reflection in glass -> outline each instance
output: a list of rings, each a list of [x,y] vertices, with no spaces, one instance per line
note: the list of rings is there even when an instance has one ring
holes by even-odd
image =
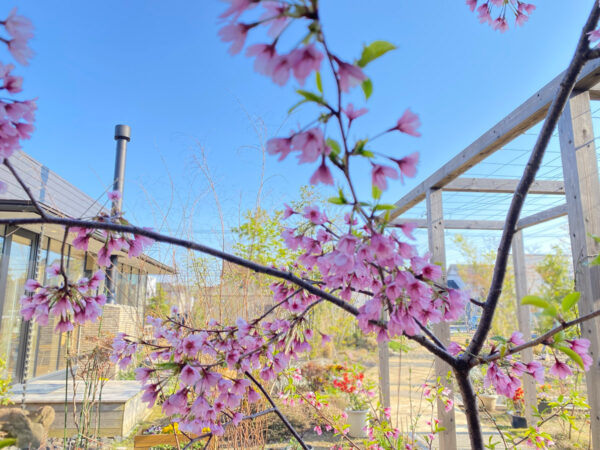
[[[24,285],[29,275],[32,245],[32,240],[23,236],[13,233],[8,260],[8,265],[6,285],[2,315],[0,326],[0,356],[6,359],[9,373],[14,375],[18,356],[21,321],[20,312],[20,298],[24,293]]]

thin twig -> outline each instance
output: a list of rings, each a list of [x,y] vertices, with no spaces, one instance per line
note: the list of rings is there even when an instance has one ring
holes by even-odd
[[[18,173],[14,168],[8,159],[4,159],[4,164],[12,174],[32,202],[34,207],[41,217],[45,218],[47,215],[43,209],[36,200],[32,193],[30,189],[23,180]]]
[[[488,363],[504,357],[518,353],[526,349],[549,341],[550,338],[562,331],[573,326],[591,319],[600,315],[600,310],[597,310],[590,313],[586,314],[568,322],[565,322],[561,324],[537,338],[523,344],[511,348],[506,351],[503,357],[498,351],[487,356],[478,357],[479,363]]]
[[[278,415],[281,420],[301,446],[304,450],[308,450],[308,447],[292,425],[288,420],[281,412],[276,405],[270,396],[266,391],[262,385],[254,378],[250,372],[246,371],[245,370],[245,374],[259,389],[273,408],[275,413]]]

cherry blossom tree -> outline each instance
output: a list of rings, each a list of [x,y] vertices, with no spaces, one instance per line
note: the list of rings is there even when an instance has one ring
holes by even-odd
[[[282,87],[296,81],[301,87],[297,107],[312,106],[316,112],[313,120],[284,136],[272,138],[267,145],[268,153],[281,159],[297,155],[298,163],[315,165],[311,184],[339,185],[329,202],[346,211],[343,225],[332,222],[326,211],[313,205],[297,210],[286,206],[284,219],[303,218],[309,226],[286,228],[282,235],[288,248],[301,253],[297,260],[284,267],[265,266],[204,245],[132,225],[117,211],[103,212],[91,220],[55,217],[40,207],[9,159],[31,133],[35,101],[2,100],[0,115],[0,158],[29,196],[41,217],[1,219],[2,225],[53,224],[64,226],[63,249],[70,233],[77,234],[72,245],[86,251],[93,233],[100,232],[105,242],[98,254],[99,266],[110,266],[110,256],[118,250],[136,258],[154,241],[177,245],[243,266],[272,278],[273,306],[261,316],[226,325],[211,319],[198,328],[185,323],[175,314],[168,319],[147,318],[154,331],[152,340],[121,334],[115,339],[113,361],[124,369],[135,361],[134,355],[143,348],[148,349],[151,365],[135,368],[136,377],[144,386],[143,400],[153,405],[160,400],[164,414],[177,419],[181,432],[196,434],[198,439],[224,434],[225,428],[267,413],[276,413],[303,448],[308,448],[262,385],[272,381],[316,342],[330,338],[310,328],[306,315],[325,301],[356,317],[360,330],[382,342],[403,335],[450,365],[465,406],[472,448],[484,447],[475,393],[469,376],[472,368],[487,366],[485,382],[505,397],[514,397],[525,374],[543,383],[545,369],[537,360],[524,365],[518,356],[522,350],[542,344],[551,348],[555,361],[548,374],[560,378],[570,376],[573,363],[587,369],[592,363],[587,339],[565,339],[562,331],[600,314],[600,310],[567,322],[562,318],[579,300],[576,292],[565,297],[550,329],[527,343],[519,332],[491,341],[488,336],[497,308],[516,222],[556,124],[584,64],[599,54],[589,43],[600,38],[598,23],[600,8],[595,0],[569,66],[550,109],[508,211],[488,296],[482,303],[441,283],[442,270],[412,244],[414,225],[397,225],[388,217],[393,207],[380,200],[390,181],[415,176],[419,154],[386,154],[377,149],[376,139],[383,134],[402,134],[418,139],[421,118],[408,108],[368,138],[353,141],[350,136],[368,110],[345,101],[348,93],[359,86],[368,100],[374,85],[368,74],[368,64],[396,47],[385,41],[372,42],[352,61],[341,58],[330,45],[320,15],[318,0],[228,0],[219,37],[230,45],[229,53],[236,54],[243,51],[248,33],[257,28],[266,27],[271,41],[246,47],[245,54],[254,59],[254,69]],[[63,280],[58,286],[43,286],[31,279],[22,300],[22,316],[45,325],[51,315],[59,318],[57,331],[68,331],[100,316],[106,297],[93,293],[104,275],[100,270],[90,279],[70,280],[62,262],[48,269]],[[536,6],[516,0],[467,1],[467,6],[494,29],[504,33],[511,23],[523,25]],[[483,311],[471,343],[465,349],[454,342],[446,347],[429,329],[430,324],[454,321],[463,314],[468,301]],[[30,21],[13,11],[2,24],[9,38],[1,38],[17,62],[25,65],[32,55],[26,43],[33,33]],[[358,196],[351,170],[360,159],[369,165],[372,194],[367,200]],[[20,92],[22,79],[12,75],[13,65],[2,66],[0,72],[7,93]],[[240,411],[241,403],[258,401],[263,396],[272,408],[244,416]],[[299,38],[300,44],[284,50],[279,39],[287,32]],[[322,79],[328,75],[334,88],[326,93]],[[527,298],[528,303],[546,309],[542,299]],[[368,299],[358,306],[353,299],[357,292]],[[536,436],[531,437],[544,447],[547,443]]]

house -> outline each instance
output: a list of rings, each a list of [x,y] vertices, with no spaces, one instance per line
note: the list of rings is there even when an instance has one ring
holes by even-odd
[[[42,284],[50,282],[46,268],[60,261],[61,248],[64,231],[61,226],[45,224],[10,227],[0,226],[0,356],[6,360],[8,369],[14,381],[54,375],[65,368],[65,353],[68,347],[71,354],[82,351],[90,346],[88,336],[114,334],[121,331],[134,334],[141,325],[144,315],[144,308],[148,294],[149,276],[174,273],[173,269],[146,255],[134,259],[128,258],[124,252],[119,254],[115,281],[115,303],[105,305],[102,320],[76,329],[67,343],[67,334],[55,332],[53,323],[43,326],[23,321],[20,315],[20,298],[24,292],[24,283],[29,278],[35,278]],[[92,217],[103,209],[102,205],[25,153],[19,152],[11,157],[11,163],[29,187],[35,199],[48,214],[64,217],[79,218]],[[8,184],[7,192],[0,194],[0,218],[37,217],[38,213],[26,193],[4,165],[0,165],[0,179]],[[88,276],[97,270],[96,253],[102,245],[101,239],[91,239],[88,251],[82,251],[71,246],[74,234],[68,236],[65,247],[64,262],[69,275],[76,279],[82,276]]]

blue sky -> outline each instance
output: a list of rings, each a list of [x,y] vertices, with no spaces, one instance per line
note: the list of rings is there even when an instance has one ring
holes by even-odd
[[[100,195],[111,181],[114,161],[113,125],[121,122],[132,126],[132,141],[129,146],[125,200],[126,211],[140,224],[158,227],[163,223],[156,211],[167,214],[166,231],[177,231],[182,211],[193,211],[196,239],[215,244],[216,221],[214,202],[205,179],[193,161],[203,146],[225,214],[227,227],[237,225],[240,211],[254,206],[261,167],[258,137],[253,124],[260,123],[267,136],[288,130],[311,115],[309,109],[287,119],[286,111],[296,100],[291,83],[282,89],[252,70],[252,61],[241,55],[231,57],[216,35],[222,23],[216,19],[226,4],[214,0],[163,2],[152,0],[105,1],[101,2],[19,2],[19,11],[33,20],[37,33],[31,44],[37,54],[28,68],[18,70],[25,76],[25,97],[39,97],[36,132],[23,149],[93,197]],[[422,158],[417,179],[391,185],[385,200],[396,200],[530,96],[567,66],[582,26],[591,7],[591,1],[542,1],[526,26],[501,34],[480,23],[462,1],[322,0],[322,16],[330,46],[345,60],[358,57],[363,44],[379,38],[394,42],[399,49],[367,67],[374,84],[374,93],[367,106],[372,112],[362,120],[352,136],[359,138],[391,126],[408,106],[420,115],[422,139],[397,135],[377,141],[379,150],[400,156],[419,150]],[[297,166],[294,160],[279,163],[268,156],[265,167],[264,204],[271,207],[297,197],[298,187],[307,183],[314,165]],[[362,101],[358,91],[350,97],[357,105]],[[368,181],[368,171],[357,175]],[[251,42],[264,38],[259,33]],[[8,5],[0,13],[8,14]]]

